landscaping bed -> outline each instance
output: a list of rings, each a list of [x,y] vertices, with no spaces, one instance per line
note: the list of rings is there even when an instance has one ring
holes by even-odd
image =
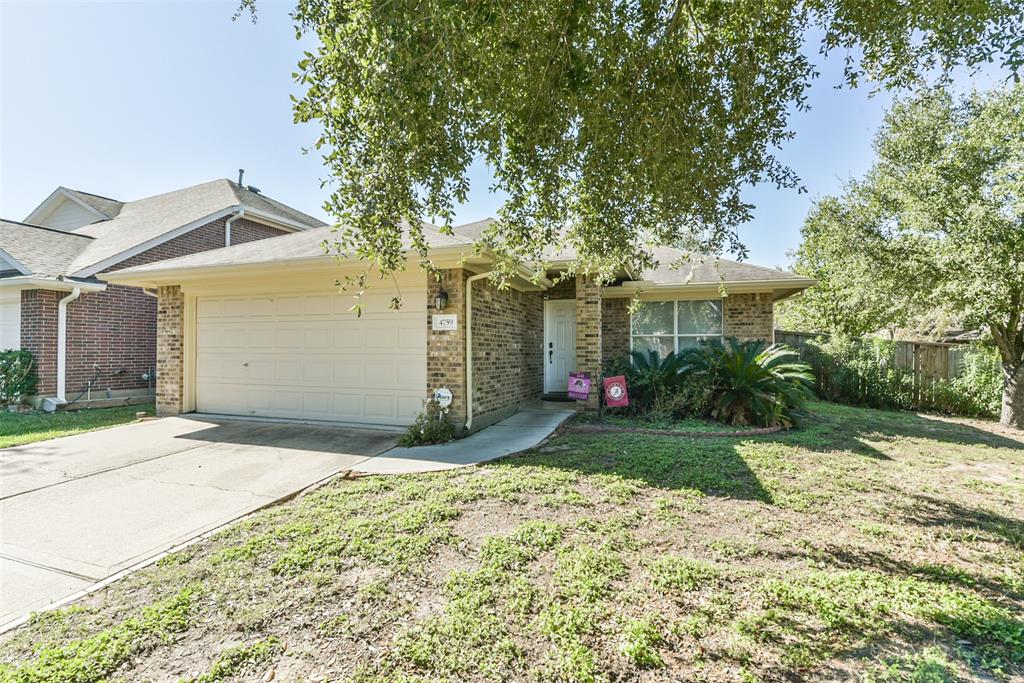
[[[0,639],[0,681],[144,680],[411,681],[619,681],[855,679],[880,680],[998,680],[1024,676],[1024,436],[993,424],[813,403],[801,428],[768,436],[691,439],[641,434],[562,434],[526,454],[471,468],[427,474],[339,480],[299,500],[271,508],[125,579],[65,610],[43,615]]]

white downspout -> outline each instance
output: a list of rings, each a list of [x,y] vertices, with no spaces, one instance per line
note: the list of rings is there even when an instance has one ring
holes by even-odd
[[[67,325],[66,321],[67,311],[67,305],[78,298],[81,293],[80,287],[75,287],[71,293],[59,301],[58,308],[57,366],[57,398],[60,404],[66,403],[66,347]]]
[[[231,246],[231,225],[235,220],[243,217],[245,212],[244,208],[240,206],[235,214],[226,220],[225,225],[225,247]]]
[[[466,352],[467,406],[467,418],[465,426],[467,432],[471,430],[473,422],[473,373],[472,350],[472,284],[476,281],[491,276],[491,271],[471,276],[465,282],[466,294]]]

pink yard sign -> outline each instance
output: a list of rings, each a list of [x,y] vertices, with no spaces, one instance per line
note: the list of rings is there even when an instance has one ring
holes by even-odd
[[[579,400],[587,400],[589,396],[591,384],[591,379],[589,374],[584,372],[574,372],[569,374],[568,381],[568,398]]]

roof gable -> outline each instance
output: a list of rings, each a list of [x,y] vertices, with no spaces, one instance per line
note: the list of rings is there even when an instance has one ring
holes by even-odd
[[[110,210],[115,201],[76,191],[61,186],[56,189],[24,219],[27,224],[43,226],[65,231],[71,231],[89,224],[111,219]],[[99,200],[109,203],[105,208]],[[94,196],[97,201],[93,201]]]

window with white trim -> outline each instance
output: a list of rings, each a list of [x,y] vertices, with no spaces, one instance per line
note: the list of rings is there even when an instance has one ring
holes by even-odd
[[[724,329],[722,299],[710,300],[643,301],[631,317],[631,350],[638,351],[656,350],[662,358],[670,352],[678,352],[684,349],[697,346],[701,340],[722,338]]]

